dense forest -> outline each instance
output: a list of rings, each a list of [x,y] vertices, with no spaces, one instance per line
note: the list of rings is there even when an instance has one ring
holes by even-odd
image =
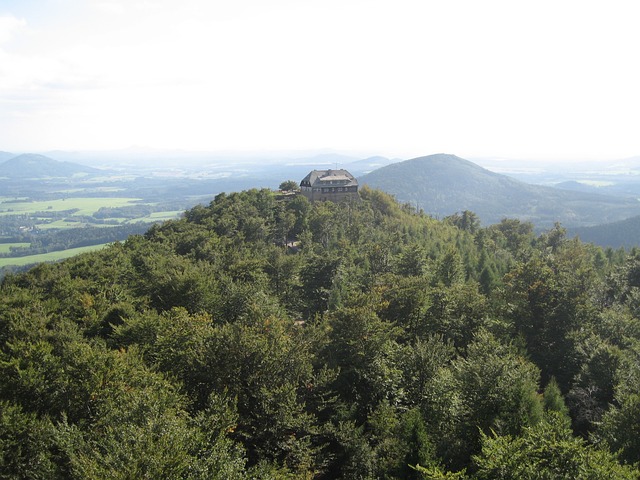
[[[268,189],[218,195],[211,203],[102,250],[4,277],[0,290],[0,478],[154,479],[159,478],[230,479],[632,479],[640,476],[640,251],[605,250],[567,237],[560,224],[538,236],[530,224],[508,219],[483,229],[474,213],[466,211],[438,221],[376,190],[362,188],[360,203],[310,203],[300,195],[281,198]]]

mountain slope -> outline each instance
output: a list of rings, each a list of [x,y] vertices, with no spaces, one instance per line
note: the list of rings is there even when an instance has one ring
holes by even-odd
[[[640,246],[640,215],[619,221],[595,226],[585,227],[568,228],[568,234],[572,236],[577,235],[583,242],[592,243],[605,247],[620,248],[618,247],[630,248]]]
[[[496,223],[507,217],[530,221],[540,227],[547,227],[558,221],[567,226],[586,226],[621,220],[640,213],[640,204],[634,200],[527,184],[503,175],[492,172],[454,155],[436,154],[393,164],[379,169],[359,178],[360,183],[384,190],[394,195],[398,200],[415,204],[427,213],[439,217],[467,210],[475,212],[485,224]]]
[[[99,170],[79,164],[68,162],[61,162],[45,156],[37,154],[22,154],[9,159],[0,164],[0,177],[6,177],[11,179],[28,178],[70,177],[77,174],[86,173],[97,173]]]
[[[1,163],[11,158],[15,157],[15,154],[3,151],[0,151],[0,163]]]

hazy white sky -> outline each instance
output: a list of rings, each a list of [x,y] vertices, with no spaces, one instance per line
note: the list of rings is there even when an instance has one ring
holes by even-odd
[[[538,0],[224,0],[0,0],[0,150],[18,152],[57,149],[118,149],[133,145],[192,150],[329,149],[407,157],[445,152],[466,156],[506,156],[524,158],[615,158],[640,155],[640,1]]]

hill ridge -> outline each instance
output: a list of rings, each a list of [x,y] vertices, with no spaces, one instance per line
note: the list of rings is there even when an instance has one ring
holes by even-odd
[[[69,177],[77,174],[86,173],[96,173],[100,171],[94,168],[71,162],[62,162],[40,154],[28,153],[24,153],[5,160],[0,165],[0,177],[6,177],[12,179],[59,177]]]
[[[559,189],[553,187],[528,184],[499,173],[492,172],[470,161],[452,154],[439,153],[415,158],[383,167],[359,178],[359,182],[392,194],[400,201],[414,204],[430,215],[442,217],[466,210],[475,212],[484,224],[498,223],[504,218],[518,218],[524,221],[530,221],[540,228],[552,226],[556,221],[568,226],[577,225],[594,225],[616,221],[640,214],[640,205],[632,200],[592,193]]]

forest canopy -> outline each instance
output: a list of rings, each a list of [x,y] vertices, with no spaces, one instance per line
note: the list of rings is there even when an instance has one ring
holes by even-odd
[[[536,237],[531,224],[509,219],[483,229],[473,212],[463,212],[438,221],[382,192],[364,187],[360,203],[309,203],[302,195],[281,197],[267,189],[219,195],[208,205],[195,206],[179,219],[155,225],[147,232],[98,251],[4,277],[0,289],[0,478],[394,479],[639,478],[640,447],[640,252],[598,248],[567,237],[560,224]]]

